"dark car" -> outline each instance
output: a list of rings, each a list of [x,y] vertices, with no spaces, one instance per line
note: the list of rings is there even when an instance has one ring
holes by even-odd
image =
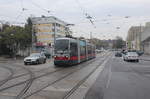
[[[145,53],[142,51],[136,51],[139,56],[143,55]]]
[[[117,57],[122,57],[122,53],[118,52],[116,52],[115,55]]]

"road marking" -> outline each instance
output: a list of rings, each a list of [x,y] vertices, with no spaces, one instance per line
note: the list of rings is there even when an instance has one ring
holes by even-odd
[[[108,79],[106,87],[107,89],[109,87],[112,75],[111,69],[111,65],[110,64],[109,73]]]
[[[106,65],[106,64],[110,58],[112,56],[110,55],[97,69],[83,84],[67,99],[84,99],[85,96],[88,91],[92,86],[93,85],[100,74],[104,69],[104,68]],[[84,85],[88,85],[87,86],[83,88],[82,86]]]

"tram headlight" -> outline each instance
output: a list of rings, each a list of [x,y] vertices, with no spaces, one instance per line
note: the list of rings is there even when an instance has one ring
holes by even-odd
[[[55,55],[52,57],[56,58],[58,56]]]
[[[64,57],[69,58],[69,56],[67,55]]]

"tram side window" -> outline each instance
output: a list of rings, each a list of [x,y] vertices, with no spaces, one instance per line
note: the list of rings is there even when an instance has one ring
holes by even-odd
[[[85,56],[86,52],[86,47],[84,46],[80,46],[80,52],[81,50],[80,54],[81,52],[81,56]]]
[[[71,52],[70,55],[73,56],[77,56],[78,51],[77,50],[77,43],[70,43],[70,48]]]
[[[91,46],[88,46],[88,54],[91,54],[92,52]]]

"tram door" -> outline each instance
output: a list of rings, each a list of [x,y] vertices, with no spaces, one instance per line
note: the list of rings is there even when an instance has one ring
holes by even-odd
[[[79,63],[78,62],[78,50],[77,46],[78,48],[77,42],[70,42],[70,59],[72,60],[73,64]]]

